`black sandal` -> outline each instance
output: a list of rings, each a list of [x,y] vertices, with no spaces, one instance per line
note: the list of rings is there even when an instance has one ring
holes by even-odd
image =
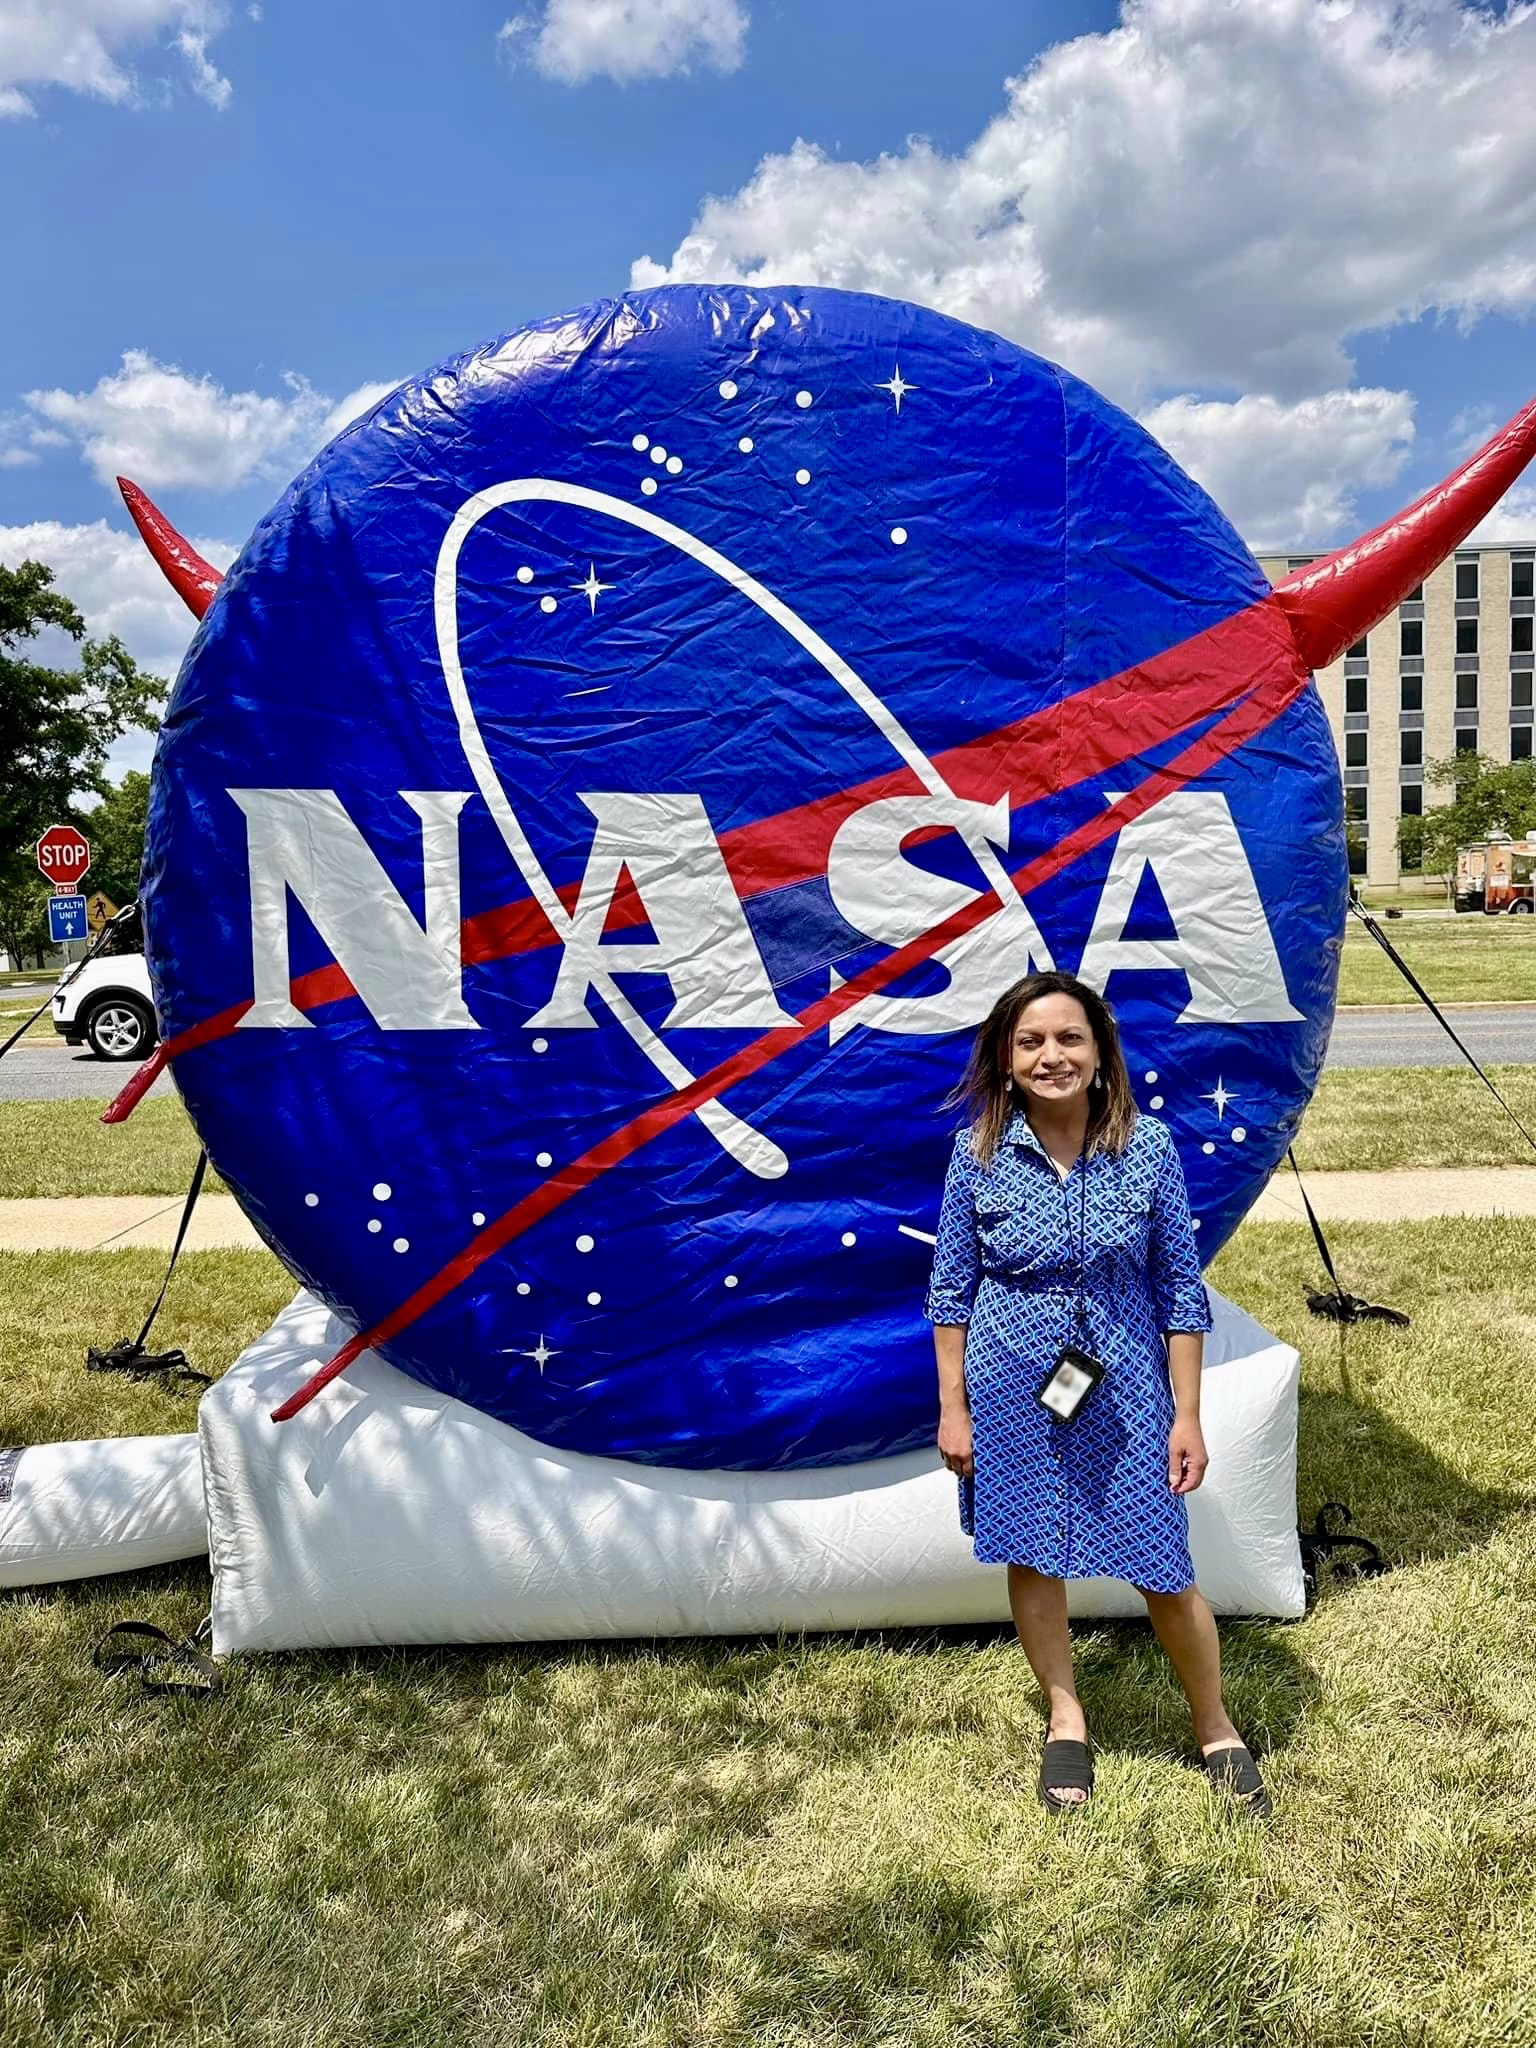
[[[1245,1745],[1239,1743],[1218,1748],[1209,1754],[1200,1753],[1200,1765],[1213,1787],[1228,1794],[1236,1805],[1258,1818],[1269,1818],[1272,1813],[1272,1803],[1252,1754]]]
[[[1041,1770],[1037,1789],[1041,1804],[1053,1813],[1071,1811],[1087,1804],[1093,1795],[1094,1769],[1088,1746],[1085,1742],[1069,1739],[1052,1739],[1047,1735],[1043,1748]],[[1081,1789],[1085,1795],[1082,1800],[1063,1799],[1050,1788],[1058,1786]]]

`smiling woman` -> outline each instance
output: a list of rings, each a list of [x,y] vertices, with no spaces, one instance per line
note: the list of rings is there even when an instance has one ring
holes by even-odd
[[[1202,1757],[1256,1812],[1269,1810],[1261,1782],[1223,1704],[1214,1618],[1194,1582],[1184,1496],[1201,1486],[1208,1460],[1200,1420],[1202,1334],[1212,1327],[1181,1168],[1165,1125],[1137,1113],[1113,1014],[1093,988],[1054,971],[1027,977],[1002,994],[976,1036],[963,1088],[973,1120],[956,1140],[944,1194],[928,1304],[940,1376],[939,1452],[961,1483],[961,1519],[980,1563],[1006,1563],[1015,1627],[1050,1710],[1039,1797],[1056,1810],[1091,1797],[1092,1767],[1073,1677],[1064,1580],[1114,1576],[1137,1587],[1186,1688]]]

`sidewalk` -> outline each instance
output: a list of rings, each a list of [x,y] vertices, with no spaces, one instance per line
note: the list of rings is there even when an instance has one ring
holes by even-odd
[[[1536,1215],[1536,1166],[1309,1173],[1305,1183],[1316,1213],[1323,1221],[1405,1221],[1447,1216]],[[183,1205],[183,1197],[143,1196],[0,1200],[0,1250],[114,1250],[132,1247],[170,1249]],[[221,1248],[262,1250],[261,1240],[229,1195],[204,1195],[194,1212],[185,1247],[190,1250]],[[1248,1215],[1258,1222],[1305,1222],[1296,1178],[1287,1170],[1276,1174]]]
[[[0,1250],[112,1250],[141,1247],[170,1250],[186,1198],[180,1195],[19,1199],[0,1200]],[[185,1250],[223,1248],[263,1250],[263,1243],[229,1194],[202,1195],[188,1229]]]

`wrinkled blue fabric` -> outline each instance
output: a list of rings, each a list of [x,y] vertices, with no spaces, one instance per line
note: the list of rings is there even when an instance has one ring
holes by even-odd
[[[433,589],[447,537],[471,500],[529,478],[565,493],[497,503],[463,540],[452,610],[475,744],[554,889],[575,905],[595,841],[594,792],[676,793],[698,801],[724,854],[785,812],[801,821],[732,871],[756,958],[786,1015],[797,1015],[889,950],[839,913],[820,860],[794,873],[812,807],[923,790],[872,715],[739,581],[749,575],[844,661],[935,768],[1030,715],[1049,722],[1025,756],[1041,788],[986,787],[1003,805],[1001,861],[1020,871],[1207,730],[1209,718],[1101,771],[1049,736],[1059,706],[1256,604],[1267,585],[1219,511],[1137,424],[1060,369],[997,337],[907,304],[833,292],[675,287],[627,295],[500,339],[406,383],[324,450],[263,520],[224,582],[181,671],[155,763],[146,872],[148,951],[166,1034],[227,1020],[173,1066],[210,1157],[293,1272],[360,1330],[397,1310],[486,1228],[673,1090],[604,998],[587,996],[588,1027],[532,1031],[562,957],[475,772],[446,682]],[[674,1465],[760,1467],[856,1463],[930,1441],[937,1410],[923,1294],[969,1028],[899,1034],[854,1023],[835,1039],[826,1024],[727,1090],[725,1104],[788,1159],[777,1180],[750,1174],[691,1116],[633,1151],[508,1243],[381,1347],[396,1365],[544,1440],[577,1450]],[[1319,1071],[1330,1025],[1345,876],[1337,767],[1323,712],[1312,689],[1188,787],[1225,797],[1264,909],[1295,1014],[1267,1023],[1179,1022],[1191,989],[1177,965],[1111,977],[1139,1101],[1167,1121],[1186,1165],[1204,1255],[1215,1252],[1283,1152]],[[331,991],[298,1029],[227,1028],[254,991],[247,820],[229,791],[331,791],[381,872],[346,933],[379,929],[384,889],[424,921],[423,820],[403,792],[457,792],[465,1005],[478,1029],[388,1030],[359,997],[323,980],[336,947],[289,892],[288,933],[296,989]],[[1058,967],[1078,964],[1114,852],[1106,839],[1030,890],[1027,903]],[[672,1024],[669,983],[619,967],[617,987],[690,1075],[706,1073],[763,1033]],[[976,852],[949,831],[904,846],[909,870],[985,892]],[[1126,935],[1166,938],[1170,915],[1151,878],[1137,896]],[[1112,738],[1139,704],[1135,679],[1109,690],[1093,727]],[[946,979],[930,961],[886,993],[931,995]],[[687,535],[708,560],[635,521],[643,514]],[[616,920],[611,954],[655,935]]]

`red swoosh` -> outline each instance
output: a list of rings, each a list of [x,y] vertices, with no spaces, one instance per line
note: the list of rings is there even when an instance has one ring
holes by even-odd
[[[1006,793],[1016,808],[1123,765],[1231,704],[1279,659],[1290,673],[1296,660],[1290,625],[1270,595],[1170,649],[1016,722],[939,753],[933,763],[959,797],[989,803]],[[911,770],[904,768],[720,835],[728,872],[742,900],[823,876],[832,839],[847,817],[882,797],[923,793]],[[468,966],[547,947],[557,936],[532,898],[523,899],[463,921],[460,954]],[[251,1005],[243,1001],[170,1038],[120,1094],[103,1121],[122,1121],[167,1062],[231,1033]],[[343,969],[334,963],[293,978],[290,998],[299,1010],[312,1010],[355,993]],[[614,898],[608,926],[617,930],[645,923],[645,909],[626,879]],[[558,892],[567,909],[574,908],[580,885],[572,882]]]
[[[980,895],[920,938],[898,949],[801,1011],[792,1026],[766,1033],[684,1088],[658,1100],[550,1177],[473,1237],[466,1246],[382,1320],[357,1335],[271,1415],[275,1422],[290,1419],[366,1350],[390,1340],[443,1300],[488,1259],[626,1158],[691,1114],[830,1024],[835,1017],[906,973],[999,910],[997,897]],[[1014,871],[1019,894],[1025,895],[1248,741],[1281,714],[1308,687],[1309,673],[1301,667],[1288,629],[1277,613],[1275,630],[1259,623],[1272,610],[1265,600],[1182,645],[1186,656],[1221,636],[1226,653],[1254,652],[1261,680],[1204,735],[1142,780],[1135,790]]]

